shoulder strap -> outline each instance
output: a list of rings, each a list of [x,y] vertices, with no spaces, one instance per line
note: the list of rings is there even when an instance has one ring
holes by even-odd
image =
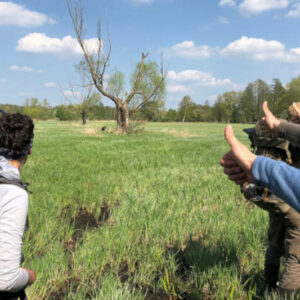
[[[4,177],[0,176],[0,184],[11,184],[19,187],[23,189],[28,192],[27,187],[29,184],[27,183],[23,184],[22,181],[16,182],[18,181],[9,180]],[[25,230],[28,231],[29,229],[29,224],[28,215],[26,218]]]
[[[27,191],[27,186],[30,184],[26,183],[28,184],[25,184],[21,181],[18,182],[18,181],[9,180],[4,177],[0,176],[0,184],[10,184],[15,185]]]

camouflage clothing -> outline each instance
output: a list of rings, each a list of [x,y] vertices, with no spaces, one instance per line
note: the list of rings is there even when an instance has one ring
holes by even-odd
[[[244,194],[246,198],[254,203],[261,208],[269,212],[268,247],[265,256],[265,279],[269,289],[276,289],[277,292],[282,291],[289,291],[293,292],[300,287],[300,214],[298,213],[286,203],[266,189],[257,188],[257,195],[249,193],[244,188]],[[257,124],[252,139],[255,149],[255,154],[266,156],[277,160],[281,160],[298,167],[300,166],[300,157],[293,157],[296,160],[292,161],[292,154],[290,152],[290,146],[288,141],[282,138],[274,136],[274,134]],[[285,259],[285,270],[279,280],[280,259],[283,255]]]

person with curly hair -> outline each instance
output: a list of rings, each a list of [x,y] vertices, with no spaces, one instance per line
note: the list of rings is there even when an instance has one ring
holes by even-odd
[[[29,197],[25,187],[20,178],[20,174],[28,157],[32,152],[33,136],[34,125],[31,118],[25,115],[18,113],[9,114],[4,112],[0,120],[0,299],[26,299],[25,288],[36,280],[36,275],[34,270],[25,269],[21,267],[23,256],[21,250],[24,236],[24,232],[28,224],[27,217]]]

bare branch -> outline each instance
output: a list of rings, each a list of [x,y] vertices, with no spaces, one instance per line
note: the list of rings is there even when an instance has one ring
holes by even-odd
[[[150,95],[150,96],[144,98],[143,101],[143,105],[149,102],[156,94],[161,86],[165,80],[167,76],[167,73],[163,74],[162,72],[162,76],[160,81],[156,86],[153,91]]]
[[[142,54],[142,61],[141,59],[139,70],[137,75],[136,78],[134,85],[130,93],[125,101],[126,104],[128,104],[137,92],[138,87],[140,82],[142,78],[143,69],[145,61],[145,60],[149,54],[149,53],[144,54],[143,52]]]
[[[163,64],[162,57],[161,58],[160,71],[161,77],[159,82],[157,83],[152,92],[149,96],[147,96],[143,93],[141,92],[137,92],[134,94],[142,96],[143,99],[142,102],[135,108],[139,109],[152,100],[152,98],[156,96],[158,91],[159,90],[161,86],[164,82],[167,76],[167,72],[165,71],[164,70]]]
[[[108,41],[108,52],[105,57],[104,60],[102,68],[102,71],[100,77],[102,85],[103,85],[103,79],[106,69],[109,64],[110,57],[111,53],[111,40],[110,36],[109,31],[107,31]]]
[[[96,67],[96,73],[99,74],[99,70],[101,65],[101,55],[102,49],[101,32],[101,21],[99,18],[98,22],[97,31],[97,37],[99,45],[99,46],[97,50],[97,54]],[[103,85],[103,82],[101,78],[100,79],[100,84]]]
[[[116,104],[121,100],[108,93],[104,90],[104,86],[103,79],[105,72],[109,62],[111,50],[111,43],[109,37],[109,49],[108,53],[105,57],[103,63],[101,57],[102,53],[101,26],[98,22],[98,47],[97,52],[96,63],[94,60],[92,55],[89,55],[88,51],[84,43],[84,32],[83,9],[80,1],[80,5],[79,6],[77,0],[65,0],[67,4],[68,9],[73,25],[78,42],[83,52],[84,58],[87,64],[91,78],[93,83],[100,93],[110,99]],[[100,74],[100,68],[102,69]]]

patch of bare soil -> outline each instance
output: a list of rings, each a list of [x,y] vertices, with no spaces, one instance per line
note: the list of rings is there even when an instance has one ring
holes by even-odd
[[[191,300],[191,295],[187,292],[182,292],[181,294],[179,291],[177,296],[175,296],[168,294],[163,290],[159,289],[160,290],[154,290],[152,285],[134,284],[132,283],[135,288],[143,292],[146,300],[175,300],[179,299],[184,300]],[[122,283],[128,282],[131,283],[133,278],[135,274],[139,269],[139,262],[135,263],[135,271],[129,271],[128,262],[124,261],[119,264],[118,274],[117,272],[119,278]],[[188,268],[186,266],[183,268],[179,268],[177,276],[181,277],[182,281],[183,279],[188,277],[184,277]],[[160,280],[163,274],[163,270],[158,270],[155,277],[154,284],[156,286]],[[183,257],[178,256],[180,260]],[[177,248],[176,251],[177,254]]]
[[[133,273],[129,273],[128,270],[128,265],[126,261],[124,262],[123,262],[119,265],[118,276],[119,277],[121,282],[123,283],[127,282],[130,278],[131,277],[135,274]]]
[[[75,294],[80,284],[80,281],[76,279],[72,278],[69,278],[48,295],[47,294],[47,299],[50,300],[63,300],[67,298],[67,294],[71,291]],[[88,295],[86,295],[85,299],[93,299]]]
[[[173,299],[168,296],[166,295],[162,295],[151,293],[153,292],[148,292],[146,296],[145,295],[145,300],[168,300]]]
[[[71,277],[73,265],[73,254],[76,248],[76,244],[82,242],[83,235],[86,230],[92,230],[106,224],[113,224],[114,221],[111,218],[111,208],[105,203],[101,208],[100,214],[98,216],[88,211],[86,207],[81,207],[78,211],[75,217],[71,217],[71,210],[69,206],[67,206],[62,210],[61,217],[63,219],[68,218],[71,225],[74,225],[74,231],[70,240],[65,242],[64,245],[65,250],[69,253],[68,268],[68,273]],[[139,262],[136,262],[134,269],[131,271],[126,260],[119,264],[117,271],[117,275],[122,283],[128,282],[134,288],[142,291],[145,295],[145,300],[176,300],[174,299],[190,300],[191,296],[188,291],[177,291],[177,296],[171,295],[160,289],[158,290],[149,285],[139,284],[132,282],[135,275],[139,270]],[[184,282],[188,280],[191,269],[186,259],[185,247],[179,248],[169,243],[166,250],[166,257],[171,254],[175,255],[176,264],[179,266],[176,271],[176,275]],[[68,279],[65,283],[59,286],[50,294],[49,299],[65,299],[66,295],[71,291],[75,293],[79,286],[80,280],[76,279]],[[157,286],[164,273],[164,269],[158,269],[156,272],[154,286]],[[108,272],[112,270],[112,266],[107,263],[99,277],[99,285],[101,285],[101,278]],[[199,240],[198,236],[194,239]]]
[[[94,229],[104,225],[105,224],[113,224],[113,220],[110,220],[111,212],[111,208],[106,204],[101,205],[101,210],[99,216],[96,216],[92,213],[88,211],[86,207],[81,207],[78,211],[75,217],[72,217],[71,208],[69,205],[63,208],[60,215],[60,219],[63,220],[69,219],[71,227],[74,223],[74,231],[70,240],[64,242],[65,251],[69,253],[68,265],[68,269],[67,274],[70,278],[60,285],[52,292],[46,298],[52,300],[57,300],[66,299],[66,296],[70,291],[75,294],[80,284],[80,279],[72,278],[73,260],[73,254],[75,250],[77,242],[81,244],[84,231]],[[93,299],[88,294],[85,299]]]
[[[70,252],[74,252],[77,243],[81,243],[84,231],[94,229],[104,225],[105,224],[113,225],[114,221],[110,219],[111,213],[111,209],[106,203],[101,206],[101,210],[99,216],[95,216],[94,214],[90,212],[84,207],[80,207],[80,208],[75,218],[71,218],[71,213],[70,206],[66,206],[62,211],[60,218],[65,219],[63,218],[69,218],[71,227],[74,223],[74,231],[70,240],[66,241],[64,244],[65,249]]]
[[[75,219],[71,219],[71,223],[75,223],[73,235],[72,233],[72,239],[75,243],[82,239],[83,233],[86,229],[93,229],[99,227],[99,225],[94,215],[91,213],[85,208],[80,208],[76,216],[75,215]]]

